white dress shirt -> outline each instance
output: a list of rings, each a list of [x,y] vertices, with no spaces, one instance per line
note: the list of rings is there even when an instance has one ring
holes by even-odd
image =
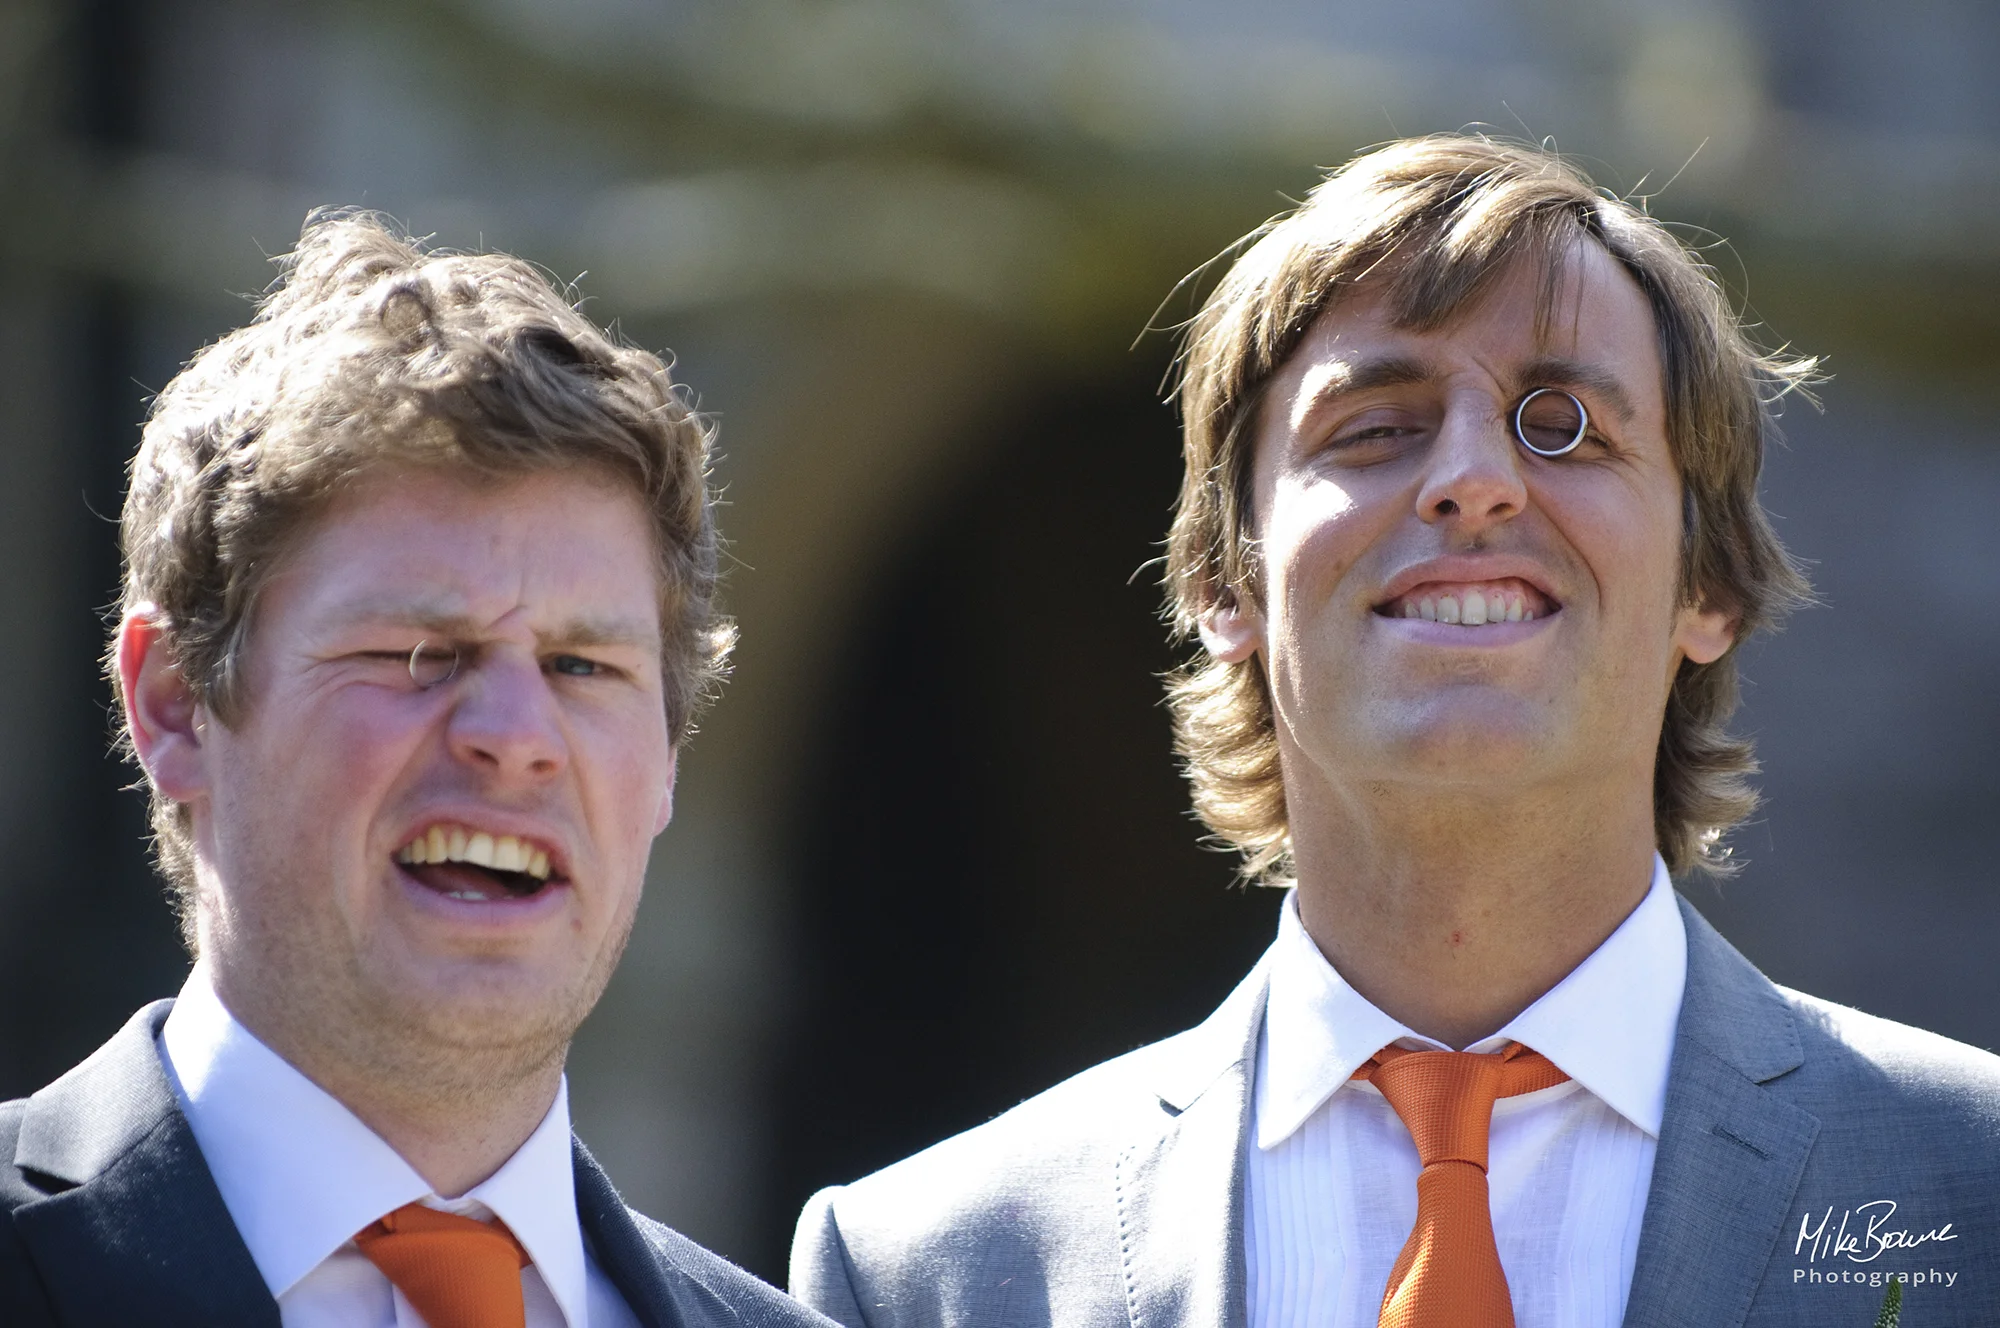
[[[521,1272],[527,1328],[637,1328],[637,1319],[586,1249],[576,1211],[566,1079],[537,1130],[495,1174],[457,1199],[441,1199],[397,1153],[349,1110],[249,1033],[219,1001],[203,965],[197,963],[162,1031],[163,1058],[189,1124],[235,1225],[275,1299],[285,1328],[426,1328],[420,1315],[351,1241],[356,1231],[411,1201],[481,1220],[497,1217],[511,1229],[534,1261]]]
[[[1686,976],[1686,933],[1665,868],[1656,857],[1651,890],[1613,934],[1560,983],[1494,1035],[1465,1049],[1492,1052],[1515,1040],[1546,1056],[1572,1077],[1568,1083],[1496,1102],[1490,1135],[1489,1182],[1496,1244],[1510,1288],[1517,1328],[1616,1328],[1624,1314],[1664,1107],[1669,1066]],[[1283,905],[1258,1056],[1244,1199],[1249,1328],[1373,1328],[1391,1269],[1415,1223],[1419,1159],[1408,1131],[1375,1086],[1349,1076],[1390,1042],[1418,1049],[1445,1049],[1384,1014],[1347,984],[1321,953],[1300,922],[1295,895]]]

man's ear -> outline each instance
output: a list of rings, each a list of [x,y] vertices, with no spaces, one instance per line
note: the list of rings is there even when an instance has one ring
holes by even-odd
[[[1245,603],[1239,594],[1231,593],[1222,601],[1205,610],[1199,618],[1199,635],[1209,654],[1222,663],[1241,663],[1262,648],[1264,628],[1260,613]]]
[[[1679,612],[1674,640],[1684,657],[1698,665],[1706,665],[1722,657],[1735,642],[1739,623],[1737,615],[1699,603],[1683,607]]]
[[[116,638],[116,659],[122,702],[133,747],[153,786],[166,798],[183,803],[194,801],[208,790],[208,777],[202,749],[209,717],[184,679],[166,641],[157,609],[142,605],[123,616]]]

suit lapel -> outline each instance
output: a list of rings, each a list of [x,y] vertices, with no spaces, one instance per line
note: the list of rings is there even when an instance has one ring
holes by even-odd
[[[1134,1328],[1243,1328],[1247,1314],[1243,1238],[1243,1173],[1257,1035],[1264,1012],[1269,960],[1267,954],[1208,1021],[1158,1048],[1155,1080],[1161,1123],[1118,1156],[1115,1179],[1129,1311]]]
[[[114,1038],[77,1068],[29,1099],[13,1164],[54,1183],[50,1197],[24,1205],[13,1214],[16,1228],[66,1324],[85,1325],[279,1325],[278,1309],[232,1221],[181,1112],[158,1055],[156,1037],[172,1002],[159,1002],[139,1012]]]
[[[642,1324],[657,1328],[740,1323],[734,1306],[676,1260],[675,1244],[700,1252],[685,1238],[654,1223],[660,1239],[650,1239],[610,1181],[580,1141],[572,1138],[572,1153],[579,1221],[594,1258]]]
[[[1688,974],[1660,1138],[1624,1324],[1629,1328],[1665,1328],[1698,1322],[1706,1328],[1734,1328],[1742,1323],[1774,1249],[1819,1127],[1819,1119],[1781,1100],[1767,1084],[1801,1065],[1803,1054],[1791,1013],[1774,987],[1682,899],[1681,906],[1688,933]]]

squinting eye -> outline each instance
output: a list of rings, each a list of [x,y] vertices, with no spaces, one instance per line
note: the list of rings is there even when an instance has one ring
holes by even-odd
[[[1541,388],[1529,392],[1516,406],[1513,413],[1513,423],[1517,439],[1530,451],[1542,457],[1556,457],[1570,454],[1585,437],[1589,422],[1586,410],[1575,396],[1561,389]]]
[[[1344,431],[1326,440],[1319,450],[1325,462],[1342,468],[1370,466],[1406,454],[1416,430],[1393,425],[1375,425]]]
[[[436,645],[427,640],[418,644],[405,659],[410,678],[420,689],[427,690],[452,680],[460,670],[462,651],[457,647]]]
[[[585,677],[594,675],[601,671],[601,666],[594,661],[573,655],[564,654],[555,656],[549,661],[549,667],[553,672],[564,675]]]

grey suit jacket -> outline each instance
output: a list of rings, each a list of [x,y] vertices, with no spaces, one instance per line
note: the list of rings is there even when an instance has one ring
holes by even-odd
[[[1629,1328],[1868,1328],[1886,1293],[1871,1273],[1924,1273],[1905,1289],[1905,1325],[2000,1326],[2000,1057],[1773,986],[1682,900],[1689,945],[1688,977],[1662,1129],[1625,1321]],[[1171,1328],[1240,1328],[1246,1317],[1242,1195],[1255,1053],[1268,956],[1201,1026],[1087,1071],[987,1123],[861,1181],[815,1195],[800,1218],[792,1261],[792,1293],[853,1328]],[[1949,1223],[1941,1239],[1904,1245]]]
[[[44,1325],[169,1328],[280,1327],[279,1309],[237,1232],[172,1091],[156,1047],[171,1000],[145,1007],[103,1047],[57,1082],[26,1099],[0,1107],[0,1326],[38,1328]],[[642,1323],[673,1328],[828,1328],[824,1319],[673,1231],[629,1209],[580,1143],[572,1143],[579,1219],[594,1256]]]

